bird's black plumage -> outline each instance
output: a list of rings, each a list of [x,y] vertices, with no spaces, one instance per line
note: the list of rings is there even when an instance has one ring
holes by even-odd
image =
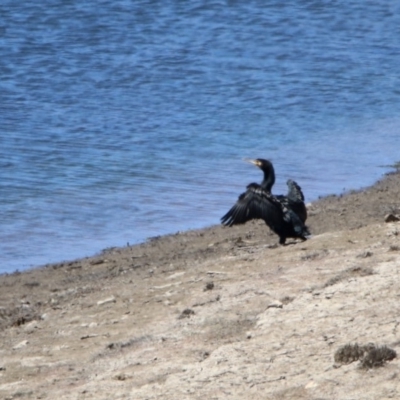
[[[281,195],[275,196],[270,192],[275,182],[275,174],[273,166],[270,161],[262,159],[248,160],[260,168],[264,173],[264,178],[261,184],[253,183],[249,184],[246,191],[240,195],[237,201],[234,205],[221,219],[222,224],[229,226],[237,224],[241,224],[253,219],[263,219],[270,229],[276,233],[280,238],[279,243],[284,245],[287,237],[300,238],[305,240],[310,234],[305,224],[307,216],[307,211],[304,202],[304,196],[300,187],[297,183],[292,180],[287,180],[288,192],[286,196]]]

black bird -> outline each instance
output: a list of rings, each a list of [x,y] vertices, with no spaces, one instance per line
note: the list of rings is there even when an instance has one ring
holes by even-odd
[[[286,238],[290,237],[305,240],[310,234],[305,224],[307,216],[307,211],[304,202],[304,196],[300,187],[297,183],[292,180],[287,180],[288,192],[287,196],[281,195],[274,196],[271,192],[272,187],[275,182],[275,173],[273,165],[270,161],[262,159],[246,160],[260,168],[264,174],[264,178],[261,184],[252,183],[247,186],[247,191],[241,194],[234,205],[221,219],[222,224],[229,226],[245,223],[250,220],[255,219],[263,219],[270,229],[279,236],[279,244],[285,245]]]

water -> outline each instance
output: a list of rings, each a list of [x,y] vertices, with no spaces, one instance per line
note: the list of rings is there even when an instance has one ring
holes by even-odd
[[[300,182],[309,202],[320,196],[370,185],[390,169],[386,166],[399,160],[400,102],[400,3],[380,1],[247,1],[123,1],[42,0],[27,3],[3,0],[0,6],[0,258],[0,273],[93,254],[107,247],[138,243],[152,236],[216,224],[248,183],[262,179],[259,170],[241,161],[243,157],[272,159],[277,175],[276,193],[285,192],[285,180],[290,177]]]

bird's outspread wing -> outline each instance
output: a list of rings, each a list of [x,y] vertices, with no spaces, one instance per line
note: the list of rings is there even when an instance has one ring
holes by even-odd
[[[253,183],[247,186],[247,191],[241,194],[236,202],[233,206],[221,219],[221,221],[224,225],[231,226],[235,224],[241,224],[253,219],[262,219],[267,222],[277,220],[282,217],[282,209],[279,201],[270,193],[262,189],[260,185]]]
[[[294,202],[304,202],[304,196],[300,186],[294,181],[290,179],[287,181],[288,191],[287,195],[286,197],[290,200]]]

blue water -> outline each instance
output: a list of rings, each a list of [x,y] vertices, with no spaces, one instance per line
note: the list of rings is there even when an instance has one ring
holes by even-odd
[[[152,236],[216,224],[248,183],[261,180],[260,171],[242,161],[243,157],[272,159],[277,175],[276,193],[285,192],[285,180],[290,177],[300,182],[308,202],[324,195],[371,185],[390,169],[386,166],[400,159],[400,2],[378,1],[246,1],[127,1],[46,0],[27,2],[2,0],[0,10],[0,273],[93,254],[107,247],[138,243]]]

